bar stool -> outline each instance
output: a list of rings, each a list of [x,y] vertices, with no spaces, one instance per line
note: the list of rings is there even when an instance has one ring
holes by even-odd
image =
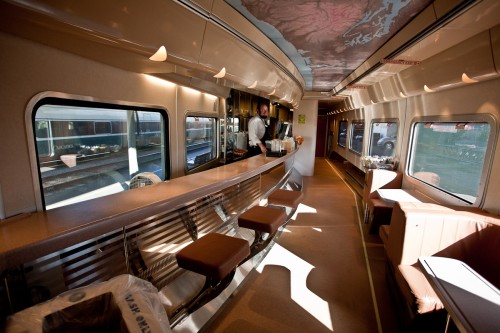
[[[247,260],[252,257],[266,247],[274,237],[280,226],[284,224],[286,219],[286,214],[284,210],[260,206],[255,206],[238,216],[238,225],[241,227],[254,230],[255,234],[254,240],[250,247],[250,254],[247,259]],[[264,235],[269,233],[268,237],[264,240]]]
[[[277,189],[272,192],[268,197],[268,205],[289,207],[296,208],[300,204],[304,196],[303,192],[299,191],[293,191],[289,190]]]
[[[249,245],[246,240],[216,233],[209,233],[190,244],[181,250],[175,255],[179,267],[192,271],[205,276],[206,278],[205,284],[199,293],[189,302],[183,307],[174,312],[172,316],[174,320],[183,309],[188,314],[193,312],[220,294],[231,282],[234,276],[236,269],[243,260],[249,256],[250,252]]]

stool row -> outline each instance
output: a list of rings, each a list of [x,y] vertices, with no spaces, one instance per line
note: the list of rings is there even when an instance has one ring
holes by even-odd
[[[210,233],[198,239],[181,250],[175,255],[179,267],[198,273],[206,277],[205,285],[194,299],[184,307],[187,313],[191,313],[215,297],[227,287],[233,278],[237,267],[245,262],[266,247],[274,237],[280,227],[285,223],[286,215],[285,210],[268,207],[255,206],[238,216],[238,225],[243,228],[254,230],[255,234],[253,242],[250,246],[246,240],[216,233]],[[297,208],[303,197],[303,193],[298,191],[291,191],[278,189],[268,196],[268,204],[274,206],[283,206]],[[267,233],[269,237],[263,239]]]

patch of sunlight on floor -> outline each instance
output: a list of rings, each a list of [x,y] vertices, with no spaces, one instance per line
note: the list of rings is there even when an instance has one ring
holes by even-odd
[[[329,306],[327,302],[323,300],[307,288],[307,276],[314,267],[310,264],[278,244],[275,244],[269,253],[257,268],[258,273],[262,273],[264,266],[269,265],[282,266],[286,268],[290,271],[291,298],[300,306],[314,317],[326,327],[333,332],[333,325],[331,319]]]
[[[296,220],[297,215],[303,213],[317,213],[317,209],[314,208],[301,203],[300,203],[297,208],[294,214],[291,218],[292,220]]]

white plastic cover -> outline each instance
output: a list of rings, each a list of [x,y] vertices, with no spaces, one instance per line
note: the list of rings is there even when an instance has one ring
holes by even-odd
[[[21,311],[7,318],[6,327],[6,332],[69,332],[74,333],[87,331],[99,332],[171,332],[169,321],[166,313],[159,299],[158,290],[150,283],[130,275],[120,275],[105,282],[71,290],[63,293],[53,299]]]

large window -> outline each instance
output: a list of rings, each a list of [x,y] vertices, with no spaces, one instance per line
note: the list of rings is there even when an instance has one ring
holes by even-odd
[[[475,203],[479,196],[482,189],[480,185],[482,178],[486,173],[483,169],[485,163],[488,141],[490,137],[491,125],[487,122],[419,122],[414,124],[413,135],[413,143],[408,172],[411,176],[446,192],[471,204]]]
[[[147,174],[152,182],[168,178],[167,172],[166,129],[166,116],[159,110],[136,107],[129,107],[53,99],[47,99],[38,104],[34,111],[33,124],[44,204],[46,209],[50,209],[111,194],[133,188],[140,183],[133,181]]]
[[[338,142],[338,145],[343,147],[345,148],[346,147],[347,137],[347,132],[348,122],[345,120],[343,120],[339,122]]]
[[[397,139],[398,126],[397,122],[373,122],[371,128],[371,137],[370,144],[369,155],[374,156],[389,156],[394,157],[396,149]]]
[[[190,170],[208,162],[216,158],[217,154],[217,133],[216,129],[217,119],[212,117],[202,117],[188,116],[186,119],[186,159],[187,169]]]
[[[350,142],[350,149],[356,153],[361,155],[363,147],[364,127],[364,122],[360,121],[353,121],[351,125]]]

